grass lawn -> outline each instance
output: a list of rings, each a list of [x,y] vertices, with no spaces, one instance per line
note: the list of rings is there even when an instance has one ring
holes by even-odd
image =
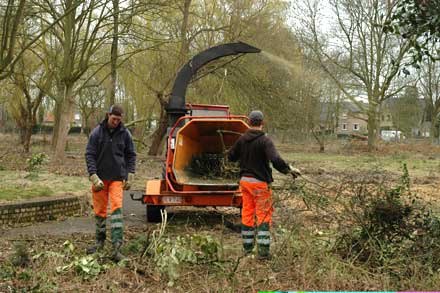
[[[402,169],[402,163],[406,163],[410,174],[414,176],[429,176],[440,171],[440,158],[430,158],[416,154],[404,153],[389,155],[380,155],[358,154],[346,155],[322,153],[295,153],[281,153],[287,161],[292,161],[300,166],[320,167],[326,170],[347,171],[354,170],[361,171],[374,170],[376,169],[391,172],[395,172],[400,173]]]
[[[24,241],[21,249],[17,240],[0,239],[0,291],[6,291],[10,288],[25,291],[35,288],[40,291],[123,292],[145,290],[153,292],[209,292],[214,291],[231,292],[285,291],[299,289],[310,291],[367,291],[390,290],[433,291],[440,287],[440,247],[437,243],[440,233],[440,205],[437,200],[440,163],[440,146],[422,145],[386,145],[381,152],[370,154],[361,149],[346,151],[341,148],[334,148],[325,153],[312,152],[311,146],[280,146],[281,156],[304,171],[305,176],[299,184],[289,185],[291,178],[275,171],[276,180],[282,188],[274,189],[275,198],[274,223],[272,229],[271,260],[261,261],[253,255],[242,256],[241,235],[225,226],[226,220],[240,224],[240,214],[236,211],[190,208],[170,209],[166,226],[150,223],[139,227],[126,225],[124,251],[131,261],[123,265],[114,265],[108,257],[110,242],[103,255],[85,255],[85,248],[94,242],[94,235],[86,234],[41,237]],[[22,170],[25,158],[16,156],[0,163],[9,168],[0,172],[0,202],[61,194],[82,194],[90,192],[83,155],[79,152],[69,157],[59,166],[42,165],[37,177]],[[139,153],[134,189],[145,188],[145,179],[161,175],[162,161]],[[402,162],[407,164],[411,182],[410,189],[395,189],[402,177]],[[357,181],[368,176],[375,180],[360,185]],[[393,194],[392,201],[385,201],[385,196]],[[387,185],[376,185],[382,179],[386,180]],[[17,263],[21,254],[24,264]]]
[[[0,182],[0,202],[29,199],[32,198],[68,194],[79,195],[83,194],[90,189],[90,184],[85,177],[57,175],[43,171],[34,174],[24,171],[8,171],[4,170],[0,172],[0,178],[3,178]]]

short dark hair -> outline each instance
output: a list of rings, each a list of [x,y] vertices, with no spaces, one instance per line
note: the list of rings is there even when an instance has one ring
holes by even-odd
[[[108,113],[109,114],[115,115],[118,116],[122,116],[124,112],[122,106],[116,104],[111,106],[110,107]]]
[[[262,112],[258,110],[253,110],[255,111],[251,111],[248,117],[250,125],[253,126],[260,126],[262,123],[264,119],[264,116]]]

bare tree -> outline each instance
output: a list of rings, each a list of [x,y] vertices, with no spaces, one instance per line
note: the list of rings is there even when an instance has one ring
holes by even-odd
[[[81,114],[82,124],[81,128],[83,132],[88,137],[95,124],[93,123],[99,122],[99,117],[93,116],[100,113],[105,99],[105,92],[104,88],[97,83],[93,83],[96,81],[96,77],[90,81],[90,83],[82,87],[81,88],[78,93],[78,103],[77,101],[78,108]]]
[[[63,94],[63,101],[60,108],[60,115],[59,126],[57,130],[57,140],[55,146],[55,161],[61,161],[64,157],[64,153],[71,119],[72,119],[75,107],[75,97],[74,88],[75,84],[83,75],[89,67],[94,52],[100,48],[106,38],[100,37],[101,30],[106,17],[110,17],[106,13],[106,3],[96,2],[92,0],[83,3],[81,7],[73,10],[65,17],[59,27],[59,31],[55,33],[60,43],[63,52],[62,63],[62,70],[59,71],[61,78]],[[65,0],[63,8],[68,10],[75,5],[77,0]],[[58,14],[65,11],[57,12],[57,7],[51,5],[50,10]],[[96,15],[99,17],[95,20]]]
[[[75,5],[66,10],[66,14],[60,14],[50,20],[45,19],[46,25],[41,30],[35,31],[32,37],[25,39],[22,38],[21,30],[26,17],[29,13],[29,19],[33,19],[41,3],[37,1],[23,0],[8,0],[6,5],[1,6],[0,11],[0,81],[8,77],[12,74],[15,65],[27,50],[31,48],[34,44],[54,26],[60,22],[65,16],[69,12],[82,2],[78,0]],[[17,44],[20,39],[23,41],[23,45],[17,47]]]
[[[37,115],[37,111],[45,95],[46,91],[50,86],[52,81],[52,74],[48,63],[42,62],[33,55],[31,54],[25,54],[17,63],[15,67],[15,71],[11,76],[12,88],[10,88],[11,98],[9,102],[9,108],[20,130],[20,141],[25,152],[29,152],[32,132],[33,127],[36,125]]]
[[[436,62],[427,57],[426,61],[421,66],[420,71],[419,86],[422,97],[423,96],[425,102],[425,106],[424,121],[431,121],[431,133],[433,138],[439,138],[439,133],[438,129],[440,110],[440,65]]]
[[[195,22],[191,17],[191,6],[192,0],[187,0],[183,1],[174,1],[170,3],[170,7],[164,16],[164,20],[156,23],[166,30],[175,38],[177,45],[170,45],[162,47],[166,53],[156,54],[153,58],[153,65],[150,73],[147,78],[148,88],[154,95],[160,107],[159,119],[158,126],[152,135],[152,139],[148,153],[150,155],[157,155],[160,151],[162,142],[166,132],[168,120],[167,119],[166,108],[169,102],[169,91],[178,69],[187,61],[191,45],[194,45],[196,38],[205,32],[220,31],[223,29],[223,25],[220,27],[192,26],[190,24]],[[175,17],[171,21],[170,16],[176,17],[176,13],[181,21],[177,27],[175,23]],[[194,13],[194,17],[201,17]],[[158,83],[152,83],[154,79]],[[170,56],[173,56],[170,63]]]
[[[173,74],[167,78],[170,78],[165,82],[163,87],[159,90],[155,90],[156,94],[156,97],[159,102],[160,108],[160,112],[159,123],[158,127],[155,131],[152,136],[152,140],[148,154],[151,155],[155,155],[159,153],[160,148],[162,140],[166,133],[167,127],[167,117],[166,108],[169,102],[169,97],[165,93],[173,78],[175,73],[171,73]],[[187,38],[188,30],[189,15],[190,11],[191,0],[185,0],[182,7],[180,7],[182,14],[182,20],[179,34],[180,42],[180,48],[178,58],[176,59],[177,63],[174,67],[176,71],[186,61],[186,57],[189,51],[189,42]]]
[[[149,31],[149,37],[155,39],[167,37],[168,42],[164,43],[155,51],[151,51],[146,54],[140,54],[132,59],[119,71],[124,73],[120,75],[123,85],[134,99],[137,113],[143,115],[143,120],[138,117],[137,121],[142,122],[151,117],[158,122],[154,133],[150,136],[151,140],[149,154],[156,155],[160,152],[168,122],[165,110],[168,104],[171,85],[180,66],[197,53],[220,43],[242,40],[258,46],[265,44],[278,54],[277,48],[283,47],[284,55],[290,57],[301,50],[289,45],[297,43],[285,25],[285,9],[281,1],[228,1],[212,1],[188,0],[186,1],[168,1],[166,6],[154,17],[153,26],[157,31]],[[269,115],[275,112],[273,103],[274,99],[290,92],[277,91],[277,86],[285,89],[289,82],[284,71],[280,71],[279,78],[270,83],[272,72],[269,67],[261,68],[254,58],[249,58],[250,62],[243,61],[231,62],[234,58],[223,59],[203,67],[188,89],[187,101],[197,103],[229,104],[234,112],[242,113],[249,110],[250,104],[261,98],[266,100],[261,102]],[[251,71],[256,74],[249,74],[243,71]],[[274,119],[278,119],[279,115],[273,114]],[[214,70],[222,66],[223,70]],[[270,38],[276,34],[278,38]]]
[[[168,92],[177,71],[187,60],[190,54],[193,55],[211,46],[224,42],[237,41],[238,38],[245,36],[245,31],[252,31],[253,27],[265,13],[269,14],[271,6],[267,1],[252,1],[248,0],[244,1],[202,1],[187,0],[183,1],[175,1],[172,7],[176,6],[181,21],[177,27],[176,25],[169,27],[172,34],[178,41],[178,45],[174,47],[174,53],[167,51],[167,55],[173,54],[177,61],[174,65],[169,66],[161,82],[161,89],[155,85],[155,95],[161,110],[159,117],[159,126],[153,134],[149,152],[150,156],[158,153],[166,131],[167,125],[167,118],[165,109],[169,101],[169,97]],[[274,6],[279,1],[273,1]],[[163,59],[163,57],[159,57],[158,60]],[[163,70],[156,68],[156,71]],[[215,70],[209,70],[210,73]]]
[[[108,41],[112,39],[113,23],[113,10],[111,6],[111,0],[90,0],[86,1],[76,0],[64,0],[57,4],[47,0],[43,6],[46,17],[51,18],[57,18],[61,15],[65,15],[61,22],[51,29],[50,45],[50,49],[45,49],[49,44],[45,39],[41,43],[40,48],[53,63],[57,65],[56,89],[53,94],[56,98],[57,104],[56,126],[54,130],[54,142],[55,158],[54,162],[62,160],[72,117],[76,106],[77,94],[86,83],[98,72],[104,69],[109,63],[109,59],[106,54],[101,54],[101,49],[106,47]],[[126,5],[125,11],[129,11],[133,6]],[[132,52],[124,52],[125,55],[135,54]],[[126,18],[130,18],[130,13],[126,13]]]
[[[398,97],[389,100],[391,104],[390,110],[392,117],[393,125],[407,137],[412,137],[414,134],[414,130],[420,126],[422,115],[422,110],[419,103],[419,95],[417,87],[413,85],[408,85],[405,89],[403,93]]]
[[[69,126],[73,113],[78,91],[100,72],[105,71],[113,60],[108,58],[108,54],[102,54],[103,48],[107,49],[109,41],[113,39],[114,25],[114,11],[111,7],[111,0],[63,0],[63,6],[54,6],[48,3],[50,13],[56,15],[65,11],[70,11],[57,28],[50,32],[55,35],[62,53],[59,63],[58,73],[62,91],[62,101],[59,107],[60,111],[58,125],[55,133],[56,137],[55,148],[55,162],[61,160],[64,156],[64,150],[66,143]],[[128,30],[133,16],[143,11],[153,5],[162,5],[151,1],[136,1],[126,0],[125,2],[119,1],[118,18],[118,24],[124,28],[118,27],[118,39],[121,40],[122,36],[126,37],[126,41],[135,43],[137,39]],[[117,56],[116,66],[118,67],[136,54],[147,50],[158,45],[149,43],[144,46],[139,47],[126,45]],[[111,75],[111,71],[105,74],[99,82],[100,84]],[[70,7],[79,3],[78,9],[71,10]]]
[[[25,9],[26,0],[18,0],[20,1],[9,0],[6,6],[2,8],[1,36],[0,55],[0,79],[4,79],[11,74],[12,68],[18,59],[15,55],[16,45],[19,32],[19,27],[22,23]]]
[[[312,52],[315,59],[334,81],[347,98],[357,105],[368,117],[368,146],[370,151],[375,149],[376,136],[378,135],[379,124],[378,122],[380,106],[385,100],[395,95],[403,89],[405,85],[398,85],[394,82],[399,74],[403,62],[410,47],[410,40],[399,40],[391,33],[383,28],[390,20],[394,5],[381,0],[344,0],[338,1],[332,0],[328,2],[334,14],[335,24],[335,29],[324,34],[319,23],[319,13],[320,1],[305,0],[305,5],[297,8],[306,16],[301,19],[301,27],[304,33],[299,32],[305,45]],[[368,100],[367,108],[357,99],[362,96]],[[344,75],[336,75],[334,68],[338,72],[342,71]]]
[[[115,104],[115,97],[117,81],[117,62],[118,56],[119,34],[119,0],[112,0],[113,6],[113,31],[111,49],[111,63],[110,61],[111,69],[110,80],[109,101],[109,106]]]

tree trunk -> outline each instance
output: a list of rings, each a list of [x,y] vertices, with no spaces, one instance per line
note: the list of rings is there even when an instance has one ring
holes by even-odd
[[[30,147],[31,138],[32,134],[32,130],[33,126],[32,124],[28,124],[28,126],[27,124],[24,130],[23,128],[24,134],[23,140],[24,138],[23,145],[23,149],[25,153],[29,153]]]
[[[0,49],[0,80],[3,80],[10,76],[13,72],[14,59],[16,61],[16,56],[20,56],[23,51],[15,52],[18,47],[16,43],[21,37],[21,31],[19,27],[21,26],[26,8],[27,0],[21,0],[17,3],[14,1],[10,1],[5,5],[6,0],[2,2],[2,38],[1,36],[2,45]]]
[[[23,127],[22,132],[23,130],[23,135],[22,139],[23,149],[25,153],[29,153],[30,147],[31,142],[32,130],[36,123],[36,113],[33,108],[31,104],[29,102],[28,107],[26,113],[24,116],[25,118]]]
[[[25,141],[25,127],[23,126],[19,126],[19,140],[21,145],[24,145]]]
[[[325,147],[324,138],[323,136],[318,134],[314,131],[312,130],[311,132],[319,146],[319,151],[320,153],[324,153],[325,151]]]
[[[168,124],[168,120],[167,113],[166,113],[164,105],[161,104],[161,114],[158,127],[154,132],[152,136],[152,140],[148,154],[149,155],[157,155],[160,153],[160,149],[161,143],[163,138],[166,134]]]
[[[186,62],[189,49],[189,43],[187,37],[188,27],[189,17],[191,2],[193,0],[186,0],[184,1],[183,14],[183,19],[181,25],[180,32],[180,36],[181,46],[179,56],[180,60],[179,61],[179,67]]]
[[[431,135],[433,143],[435,143],[440,144],[440,133],[439,129],[440,125],[440,108],[437,100],[435,104],[431,107],[431,115],[430,119],[431,123]]]
[[[62,102],[55,100],[54,118],[52,134],[52,150],[55,150],[56,144],[58,140],[58,135],[59,127],[60,123],[61,113]]]
[[[118,28],[119,22],[119,0],[113,0],[113,36],[111,48],[111,67],[110,82],[109,101],[110,105],[115,105],[115,98],[117,79],[117,69],[118,47],[118,36],[119,26]]]
[[[376,130],[377,132],[376,125],[376,121],[377,117],[376,112],[376,106],[373,106],[370,102],[368,113],[368,124],[367,122],[368,130],[368,151],[371,152],[375,150],[376,150]]]
[[[375,130],[376,141],[379,141],[380,140],[381,126],[379,120],[380,119],[376,119],[376,121],[379,123],[376,123],[376,132]]]
[[[64,158],[67,139],[68,133],[70,129],[70,123],[73,116],[74,108],[73,85],[66,85],[64,101],[61,106],[60,115],[59,125],[57,133],[57,139],[55,147],[54,159],[55,163],[60,163]]]
[[[91,131],[89,124],[88,126],[89,120],[89,116],[91,115],[87,115],[83,113],[82,116],[82,130],[83,134],[84,134],[89,138]]]

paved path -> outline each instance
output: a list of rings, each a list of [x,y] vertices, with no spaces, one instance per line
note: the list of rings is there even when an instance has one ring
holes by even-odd
[[[68,235],[74,233],[86,233],[93,234],[95,233],[95,229],[93,217],[93,211],[90,216],[76,217],[72,217],[62,221],[56,221],[40,223],[24,227],[14,228],[4,231],[0,231],[0,238],[16,238],[20,236],[24,236],[33,237],[47,235]],[[130,198],[129,194],[125,193],[123,203],[123,209],[125,225],[131,226],[144,225],[146,224],[146,207],[139,201],[134,201]]]
[[[239,209],[231,207],[221,207],[217,209],[210,207],[205,208],[189,207],[168,207],[168,224],[186,225],[190,222],[194,225],[205,226],[208,228],[221,224],[223,220],[226,226],[235,231],[239,231],[240,223],[240,218]],[[74,233],[95,234],[94,217],[94,212],[90,210],[90,216],[75,217],[71,217],[64,220],[39,223],[30,226],[14,228],[3,231],[0,230],[0,238],[7,239],[16,239],[22,237],[41,237],[47,235],[57,236],[70,235]],[[141,227],[147,225],[146,218],[146,206],[139,201],[132,200],[128,192],[125,192],[123,202],[124,224],[129,227]]]

